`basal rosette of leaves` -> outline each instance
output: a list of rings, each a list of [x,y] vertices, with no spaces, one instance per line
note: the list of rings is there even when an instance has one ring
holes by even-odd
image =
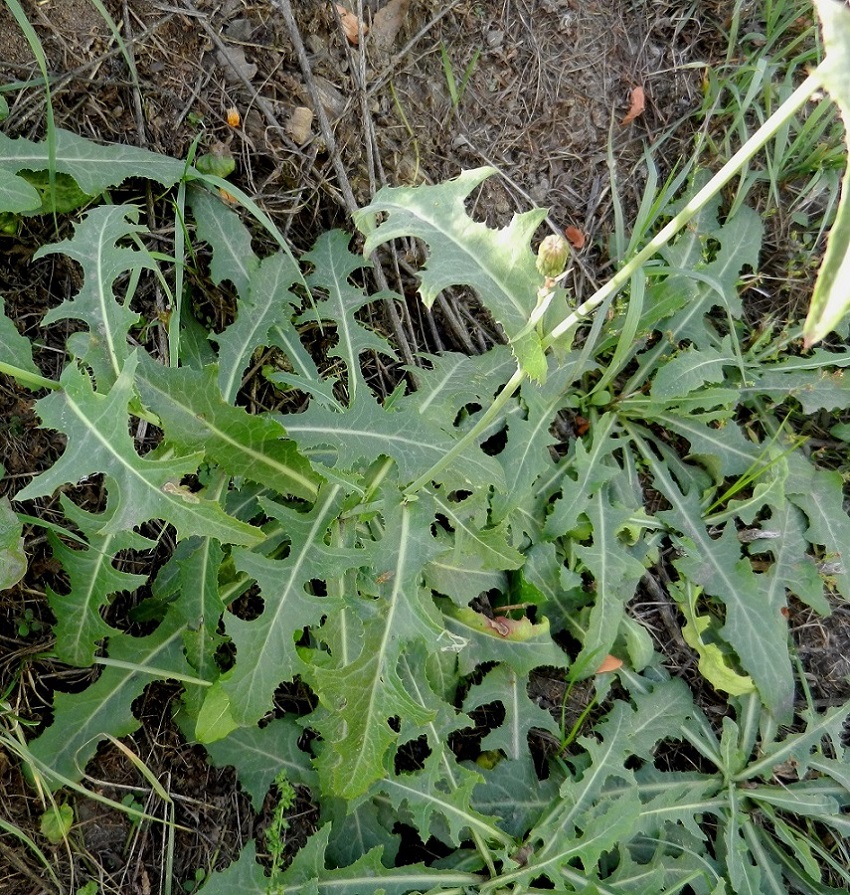
[[[102,473],[107,509],[94,515],[61,498],[73,539],[51,534],[54,555],[68,575],[68,593],[51,593],[58,657],[72,665],[105,667],[83,693],[56,695],[53,723],[30,742],[33,755],[66,779],[78,780],[101,739],[135,731],[131,703],[152,679],[175,679],[185,686],[178,718],[187,736],[205,744],[214,763],[234,765],[256,808],[281,772],[310,791],[321,808],[320,828],[286,871],[268,880],[251,844],[236,863],[205,886],[204,892],[582,891],[651,892],[826,891],[820,870],[829,863],[790,817],[845,835],[850,784],[839,732],[848,707],[802,715],[798,731],[782,738],[776,730],[794,720],[795,686],[783,608],[790,596],[826,613],[825,586],[850,597],[850,571],[834,562],[850,539],[839,474],[819,469],[784,424],[789,400],[809,411],[850,407],[846,350],[774,355],[748,339],[737,282],[758,261],[761,221],[748,208],[721,222],[719,203],[710,204],[634,283],[630,301],[591,332],[547,346],[545,335],[569,303],[558,291],[540,324],[525,332],[543,283],[530,244],[542,214],[532,211],[499,232],[469,218],[463,201],[491,172],[484,168],[437,187],[384,189],[359,218],[369,250],[398,235],[419,238],[428,246],[422,298],[454,284],[473,288],[509,341],[475,358],[449,353],[424,359],[415,384],[383,401],[370,387],[361,366],[370,351],[394,358],[392,346],[357,314],[369,302],[400,300],[355,286],[366,263],[349,251],[347,234],[328,232],[299,263],[284,250],[259,258],[240,214],[196,183],[187,192],[198,238],[210,246],[212,280],[229,282],[238,296],[236,320],[206,346],[188,337],[197,322],[177,319],[181,364],[171,367],[127,339],[137,322],[130,295],[115,290],[153,264],[135,206],[101,206],[87,213],[70,239],[42,249],[78,259],[84,275],[80,292],[48,315],[81,321],[60,380],[35,406],[43,424],[68,438],[62,457],[13,497],[18,504]],[[684,684],[665,675],[646,631],[625,611],[647,569],[661,562],[663,547],[703,675],[734,695],[735,712],[716,734]],[[625,660],[615,698],[607,675],[595,683],[603,717],[576,737],[528,694],[531,671],[547,666],[575,679],[588,676],[610,652]],[[282,390],[297,389],[308,399],[300,413],[247,412],[235,399],[259,348],[277,348],[286,362],[263,373]],[[137,529],[153,519],[174,526],[177,548],[155,575],[131,575],[112,564],[117,553],[150,543]],[[114,629],[100,615],[116,593],[150,585],[159,626],[140,639]],[[474,726],[471,712],[499,706],[479,746],[487,761],[460,761],[451,747],[457,733]],[[444,857],[432,864],[397,865],[401,823],[439,844]],[[663,741],[686,741],[710,769],[685,773],[656,769],[653,754]],[[275,689],[296,679],[311,689],[317,707],[302,717],[273,718]],[[25,382],[37,372],[28,341],[2,315],[0,345]],[[321,373],[302,340],[302,327],[316,322],[335,334],[333,375]],[[124,179],[114,150],[87,144],[84,153],[107,184]],[[142,458],[127,423],[140,415],[161,427],[161,445]],[[33,164],[31,143],[3,140],[5,171]],[[561,443],[553,424],[585,418],[587,432]],[[19,561],[20,527],[5,521],[3,547]],[[493,403],[518,366],[527,376],[514,395]],[[559,745],[547,759],[529,747],[543,737]],[[794,758],[792,776],[771,784],[775,768]],[[297,745],[305,727],[315,733],[309,753]],[[233,609],[242,596],[256,605],[249,617]],[[222,642],[236,658],[223,665]]]

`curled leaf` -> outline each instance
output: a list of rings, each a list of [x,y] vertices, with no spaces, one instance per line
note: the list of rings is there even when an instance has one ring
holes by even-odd
[[[620,122],[621,126],[627,125],[643,114],[645,107],[645,92],[642,86],[636,86],[631,90],[630,105],[628,112]]]
[[[577,227],[570,225],[565,228],[564,233],[568,241],[574,250],[581,250],[586,244],[586,237],[583,231]]]
[[[619,659],[609,653],[597,669],[595,673],[600,674],[614,671],[620,668],[623,664],[622,660]]]
[[[360,22],[357,16],[340,3],[335,4],[340,19],[341,25],[346,38],[354,47],[359,44],[361,29],[364,36],[368,30],[366,25]]]

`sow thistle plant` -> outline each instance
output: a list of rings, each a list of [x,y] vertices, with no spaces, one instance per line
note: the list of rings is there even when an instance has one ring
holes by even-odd
[[[818,468],[785,423],[789,397],[807,413],[850,407],[847,349],[782,353],[748,336],[738,281],[757,264],[763,225],[745,205],[724,220],[718,192],[736,166],[711,179],[698,173],[664,229],[587,302],[575,308],[559,282],[565,245],[547,240],[536,257],[530,245],[546,212],[533,209],[496,231],[469,217],[463,203],[493,171],[480,168],[442,185],[384,189],[356,217],[366,256],[397,236],[419,238],[428,248],[419,291],[426,304],[451,285],[472,288],[503,331],[507,341],[474,358],[449,352],[423,358],[415,383],[380,401],[363,375],[364,354],[396,358],[390,343],[360,319],[365,305],[400,298],[358,286],[368,265],[339,230],[324,234],[299,261],[286,247],[260,258],[241,214],[216,195],[224,187],[276,234],[272,223],[236,188],[183,162],[128,147],[101,147],[59,130],[55,147],[0,135],[0,211],[34,213],[45,200],[22,173],[50,168],[92,197],[139,174],[177,191],[177,206],[211,254],[210,277],[237,294],[236,322],[204,339],[176,287],[165,358],[134,343],[133,290],[144,270],[159,273],[135,205],[99,205],[87,211],[69,239],[39,249],[36,258],[60,252],[81,265],[82,287],[43,319],[78,321],[59,382],[41,376],[28,340],[0,315],[1,370],[45,394],[35,406],[42,423],[68,439],[62,457],[34,479],[2,506],[3,586],[23,576],[22,504],[102,474],[106,508],[93,514],[61,494],[66,527],[52,525],[46,535],[68,579],[67,594],[51,592],[56,658],[74,667],[102,666],[97,680],[81,693],[55,695],[53,721],[19,754],[50,787],[80,780],[100,741],[136,730],[130,707],[151,680],[172,679],[184,685],[176,715],[187,738],[204,744],[214,764],[233,765],[257,810],[272,784],[307,787],[320,810],[319,828],[288,867],[268,878],[250,842],[237,862],[204,884],[202,892],[596,892],[615,893],[830,892],[829,881],[850,879],[840,841],[850,826],[850,774],[840,735],[850,705],[795,715],[795,677],[784,610],[789,594],[820,613],[828,613],[822,564],[841,556],[850,540],[840,474]],[[730,713],[715,728],[681,680],[669,679],[644,629],[625,611],[648,568],[661,562],[661,546],[672,547],[672,588],[703,675],[730,698]],[[625,662],[594,682],[601,718],[577,732],[530,696],[531,673],[544,666],[570,682],[589,676],[610,653]],[[274,347],[287,362],[262,373],[279,391],[305,395],[306,410],[248,412],[236,399],[258,349]],[[156,628],[141,638],[111,627],[101,613],[117,593],[149,587]],[[846,204],[836,221],[808,339],[836,323],[832,287],[848,241]],[[112,562],[123,551],[152,549],[151,520],[172,525],[177,547],[157,573],[130,573]],[[439,861],[398,865],[402,824],[439,846]],[[316,697],[314,710],[275,717],[275,690],[296,679]],[[301,334],[315,323],[336,334],[333,372],[320,371]],[[480,762],[460,759],[451,746],[485,712]],[[155,450],[139,455],[127,424],[146,419],[163,432]],[[689,750],[695,771],[670,771],[654,758],[667,742]],[[826,0],[818,4],[839,42],[850,43],[848,15]],[[747,149],[750,156],[805,98],[804,91],[767,122]],[[563,445],[552,433],[556,418],[585,418],[588,431]],[[831,562],[829,585],[850,598],[850,568]],[[566,746],[546,755],[533,746],[543,738]],[[629,300],[615,308],[611,299],[625,285]]]

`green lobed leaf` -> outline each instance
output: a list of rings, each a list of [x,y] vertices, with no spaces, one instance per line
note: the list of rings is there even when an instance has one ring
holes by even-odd
[[[633,597],[638,584],[645,573],[644,565],[632,555],[628,546],[620,537],[637,507],[625,508],[613,505],[609,488],[604,486],[596,491],[587,509],[587,514],[591,524],[592,540],[590,545],[576,544],[573,549],[576,556],[593,577],[595,594],[578,663],[589,662],[594,669],[610,652],[615,642],[627,602]]]
[[[426,243],[431,256],[421,271],[420,295],[428,308],[443,289],[459,285],[470,286],[504,330],[521,368],[534,380],[545,380],[547,364],[538,334],[533,330],[518,339],[537,303],[537,293],[543,280],[529,246],[530,240],[545,215],[545,210],[537,209],[515,217],[507,228],[494,230],[470,218],[464,208],[464,201],[476,187],[496,172],[491,167],[464,172],[447,183],[417,187],[382,187],[367,207],[354,214],[355,223],[366,236],[364,254],[368,256],[379,246],[396,237],[418,237]],[[385,215],[385,219],[375,225],[376,215]]]
[[[519,841],[535,824],[557,798],[558,781],[553,770],[547,778],[540,780],[535,771],[533,762],[528,760],[514,761],[507,759],[500,761],[492,768],[482,772],[483,778],[473,793],[472,806],[482,814],[498,818],[499,829]]]
[[[691,346],[678,353],[660,367],[653,380],[650,393],[653,398],[660,400],[669,400],[687,395],[708,383],[722,383],[725,377],[723,368],[736,364],[736,359],[727,350],[721,351],[708,346],[701,349]]]
[[[741,388],[741,401],[753,396],[764,396],[779,404],[791,398],[799,401],[805,414],[810,415],[819,410],[837,411],[847,409],[850,405],[850,376],[846,376],[843,369],[828,369],[802,370],[784,369],[784,365],[766,365],[748,373],[753,379]]]
[[[510,544],[510,531],[505,523],[490,525],[488,494],[479,489],[470,494],[456,499],[445,496],[439,491],[433,495],[436,511],[450,526],[453,533],[451,556],[440,554],[440,559],[461,566],[467,570],[495,570],[518,569],[524,564],[524,556]]]
[[[43,171],[53,168],[56,172],[68,175],[76,181],[82,192],[90,196],[96,196],[129,178],[138,177],[141,171],[145,177],[167,187],[174,185],[183,177],[187,170],[186,162],[129,145],[100,145],[61,128],[54,128],[53,136],[55,151],[52,155],[47,140],[37,143],[22,137],[12,138],[0,132],[0,171],[16,174],[21,171]]]
[[[446,421],[466,420],[469,416],[469,407],[476,405],[486,406],[515,372],[516,365],[507,346],[495,345],[483,354],[471,356],[448,351],[439,355],[423,354],[419,356],[428,363],[428,367],[404,367],[407,371],[415,376],[417,387],[415,391],[405,396],[405,404],[415,408],[422,417],[437,426],[446,427]]]
[[[480,883],[480,877],[473,873],[428,867],[421,863],[407,865],[389,870],[383,862],[382,847],[373,849],[349,866],[331,869],[325,865],[331,826],[326,824],[298,851],[292,863],[275,881],[273,888],[256,859],[256,852],[253,840],[248,843],[237,861],[223,872],[212,877],[201,891],[205,895],[268,895],[272,892],[276,895],[404,895],[409,892],[426,892],[456,889]]]
[[[205,746],[213,764],[218,767],[231,766],[235,768],[240,784],[248,793],[256,811],[260,811],[266,794],[279,773],[284,771],[290,783],[312,787],[316,785],[316,774],[312,768],[309,755],[298,748],[298,741],[303,732],[295,720],[289,717],[272,719],[264,728],[242,728],[235,730],[226,737]]]
[[[259,266],[259,259],[253,251],[249,229],[242,223],[238,213],[207,189],[191,184],[187,190],[187,202],[193,213],[196,223],[196,235],[198,239],[207,242],[213,251],[210,270],[213,281],[217,286],[227,279],[231,282],[240,296],[248,296],[250,281]]]
[[[276,343],[271,330],[285,332],[292,329],[291,317],[301,302],[291,288],[302,281],[301,273],[295,261],[286,253],[278,252],[265,258],[251,271],[248,291],[239,295],[237,320],[214,338],[219,346],[219,385],[221,393],[227,402],[232,403],[241,386],[242,375],[255,349]]]
[[[529,734],[534,729],[550,732],[560,739],[563,733],[548,712],[528,696],[528,678],[521,677],[505,664],[499,664],[488,671],[481,682],[471,687],[464,700],[464,707],[468,712],[473,708],[496,702],[501,703],[505,713],[504,720],[481,740],[482,750],[500,750],[518,774],[520,765],[533,768],[528,743]]]
[[[360,356],[363,352],[372,351],[396,360],[396,356],[388,341],[358,320],[355,313],[369,303],[380,300],[396,300],[400,297],[391,292],[378,292],[370,295],[362,288],[351,283],[352,275],[372,265],[348,251],[350,236],[339,229],[324,233],[318,238],[312,250],[303,256],[303,260],[312,264],[315,270],[305,279],[314,294],[326,294],[326,298],[319,299],[297,319],[297,324],[332,322],[336,331],[337,344],[328,350],[328,356],[340,358],[348,370],[347,385],[350,402],[354,402],[358,390],[367,388],[360,365]]]
[[[762,523],[762,531],[771,534],[770,538],[753,540],[749,548],[750,554],[772,553],[773,562],[764,576],[767,580],[766,597],[770,606],[780,613],[787,603],[786,590],[824,617],[832,611],[825,594],[824,583],[804,536],[805,524],[802,512],[790,501],[783,500]]]
[[[399,670],[401,656],[419,640],[433,644],[444,630],[429,593],[420,587],[423,568],[435,552],[428,527],[434,513],[424,496],[414,502],[406,502],[388,486],[381,490],[384,497],[383,538],[376,544],[372,566],[379,574],[374,598],[359,598],[354,607],[361,620],[358,629],[359,651],[344,659],[337,654],[329,664],[309,667],[304,676],[322,703],[311,724],[323,735],[324,747],[317,763],[324,791],[352,800],[385,775],[384,756],[399,736],[389,722],[396,716],[406,725],[422,725],[434,718],[441,701],[434,696],[425,707],[406,688]]]
[[[219,542],[211,538],[193,536],[178,543],[172,554],[155,579],[152,590],[154,599],[168,603],[170,612],[175,613],[185,624],[183,638],[187,659],[198,677],[204,680],[216,680],[219,673],[216,652],[226,640],[218,631],[224,606],[220,594],[219,578],[224,552]],[[183,696],[183,703],[191,712],[196,714],[211,688],[187,684]]]
[[[410,643],[399,660],[399,673],[407,692],[423,709],[432,711],[433,716],[419,728],[408,724],[402,718],[400,736],[425,734],[430,752],[421,769],[414,771],[388,772],[384,779],[375,784],[374,790],[385,794],[400,816],[409,816],[411,823],[425,842],[432,836],[458,848],[470,835],[470,831],[487,842],[507,844],[510,839],[493,824],[494,818],[481,815],[471,805],[471,792],[481,781],[480,775],[469,768],[458,764],[448,745],[451,736],[457,731],[470,726],[470,717],[456,711],[452,706],[437,699],[423,670],[427,667],[429,648],[423,641]]]
[[[43,320],[45,326],[58,320],[75,319],[85,322],[89,330],[87,338],[75,333],[68,346],[92,368],[96,378],[98,391],[104,394],[119,375],[130,353],[127,339],[130,328],[138,322],[140,316],[129,307],[130,295],[118,299],[113,290],[114,282],[120,277],[154,267],[154,262],[146,251],[119,245],[119,241],[131,235],[146,232],[146,228],[137,224],[139,208],[127,205],[117,206],[101,205],[88,212],[80,224],[76,224],[73,238],[42,247],[34,255],[35,259],[54,254],[62,254],[78,262],[83,269],[83,285],[72,301],[66,301],[47,312]]]
[[[746,439],[737,423],[731,422],[715,428],[688,417],[680,416],[668,411],[653,415],[653,421],[685,437],[690,443],[689,456],[696,457],[712,474],[716,480],[731,476],[742,475],[756,464],[763,450],[763,446]]]
[[[195,534],[214,536],[223,542],[251,545],[264,539],[259,530],[227,516],[218,503],[189,492],[178,484],[183,476],[196,471],[202,454],[155,460],[138,456],[127,428],[128,406],[132,397],[137,358],[134,353],[127,360],[117,380],[106,396],[96,393],[88,376],[73,363],[66,367],[61,378],[62,390],[37,401],[36,408],[45,426],[65,433],[69,437],[65,452],[50,469],[39,475],[15,496],[15,500],[25,500],[49,494],[63,484],[75,483],[87,476],[103,472],[108,477],[107,489],[116,509],[100,529],[101,534],[115,534],[152,519],[166,519],[177,528],[179,537]]]
[[[334,452],[327,465],[349,471],[384,454],[397,462],[401,479],[406,483],[434,464],[452,448],[456,437],[431,424],[411,409],[387,410],[361,389],[355,401],[342,413],[312,404],[304,413],[275,416],[284,426],[288,435],[298,443],[303,453],[312,458],[311,449],[327,446]],[[476,445],[471,445],[440,478],[454,486],[492,484],[497,490],[504,487],[504,477],[497,461],[483,453]]]
[[[525,414],[508,417],[506,446],[498,456],[504,470],[506,487],[494,494],[492,501],[492,518],[497,522],[506,518],[518,507],[532,508],[534,503],[532,487],[539,477],[551,472],[556,466],[548,448],[558,441],[549,431],[559,410],[563,408],[570,388],[581,372],[578,368],[579,355],[575,352],[557,363],[553,362],[547,380],[542,386],[532,382],[524,382],[519,395]]]
[[[321,490],[311,511],[301,513],[264,500],[264,511],[278,522],[291,541],[288,554],[284,559],[274,559],[243,549],[234,549],[232,555],[235,567],[258,583],[264,608],[258,618],[247,620],[228,614],[225,626],[236,648],[237,660],[231,675],[225,683],[234,719],[242,725],[254,724],[271,706],[274,690],[280,683],[306,671],[307,667],[297,654],[295,643],[306,627],[317,625],[323,616],[341,608],[340,600],[308,593],[307,586],[313,579],[325,582],[363,564],[368,558],[364,551],[326,545],[326,534],[340,511],[345,495],[339,485],[327,485]]]
[[[582,438],[576,438],[571,447],[569,463],[562,463],[563,475],[560,484],[560,495],[552,503],[552,509],[546,521],[544,532],[547,538],[552,539],[565,535],[574,530],[581,516],[586,513],[592,497],[598,489],[617,475],[619,467],[608,458],[619,445],[611,435],[615,420],[614,414],[604,414],[591,429],[589,447]]]
[[[790,501],[803,511],[809,523],[804,535],[807,541],[822,548],[825,553],[824,559],[829,565],[829,577],[844,598],[850,600],[850,553],[847,546],[850,542],[850,519],[844,507],[843,484],[842,476],[838,472],[817,469],[799,451],[787,456],[789,474],[785,489]]]
[[[642,451],[652,466],[655,485],[671,504],[672,510],[659,512],[657,517],[685,535],[684,554],[673,563],[682,576],[705,589],[706,594],[722,599],[726,607],[726,621],[721,634],[735,650],[744,670],[752,677],[766,706],[779,719],[789,719],[793,707],[794,679],[787,644],[788,639],[787,622],[777,608],[770,605],[765,590],[742,551],[734,524],[728,522],[722,529],[719,537],[711,537],[703,524],[699,500],[693,491],[684,496],[665,468],[642,446]]]
[[[352,807],[351,803],[337,798],[323,798],[321,808],[320,823],[327,823],[330,827],[330,834],[325,858],[326,864],[332,867],[350,866],[365,854],[378,847],[383,848],[383,862],[394,867],[401,843],[399,832],[393,830],[396,826],[396,816],[391,806],[385,798],[368,799]]]
[[[46,532],[55,558],[59,561],[68,577],[68,594],[61,594],[48,587],[47,596],[57,621],[54,632],[56,638],[55,651],[59,661],[79,667],[90,667],[94,662],[95,652],[102,639],[118,632],[105,623],[101,615],[102,608],[108,605],[112,596],[122,591],[132,592],[147,582],[148,575],[133,574],[116,568],[113,564],[114,555],[123,550],[151,550],[156,543],[129,529],[103,535],[103,526],[109,524],[116,512],[114,501],[110,500],[104,513],[94,514],[84,511],[62,495],[60,499],[64,513],[86,538],[88,546],[82,549],[69,547],[51,531]]]
[[[78,694],[57,693],[54,700],[54,721],[45,731],[28,744],[35,757],[46,763],[58,774],[75,781],[81,780],[87,762],[93,757],[100,741],[108,734],[118,738],[134,732],[140,725],[131,712],[132,703],[152,680],[168,678],[170,674],[184,675],[193,673],[182,652],[182,621],[167,613],[165,619],[153,633],[144,637],[133,637],[127,634],[114,635],[109,642],[109,660],[125,663],[124,667],[105,667],[96,682]]]
[[[642,806],[635,783],[634,772],[626,768],[626,759],[633,754],[650,760],[657,742],[686,720],[694,702],[683,681],[661,682],[649,692],[635,696],[635,708],[619,700],[594,729],[596,738],[582,737],[577,741],[585,750],[587,759],[580,777],[568,778],[561,786],[560,797],[527,835],[526,843],[530,853],[524,868],[504,875],[500,882],[526,884],[544,874],[554,882],[565,867],[578,858],[587,873],[593,870],[601,854],[620,842],[625,843],[637,831]],[[599,798],[613,786],[620,787],[617,798],[610,800]]]
[[[285,431],[279,422],[267,416],[251,415],[242,408],[226,403],[218,390],[215,367],[208,367],[201,371],[166,368],[141,355],[135,386],[145,405],[159,417],[169,443],[186,452],[202,451],[230,475],[254,481],[283,495],[314,499],[317,493],[319,480],[306,459],[299,454],[293,442],[285,439]]]

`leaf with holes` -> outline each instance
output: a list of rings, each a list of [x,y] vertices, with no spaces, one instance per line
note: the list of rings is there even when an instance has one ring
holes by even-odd
[[[183,622],[174,615],[169,614],[153,633],[141,638],[118,633],[109,640],[109,661],[120,663],[104,669],[95,683],[79,693],[57,693],[54,702],[54,718],[52,724],[28,745],[35,757],[48,764],[53,771],[72,781],[81,780],[86,765],[96,752],[98,744],[108,734],[114,737],[126,736],[141,726],[131,712],[132,703],[151,681],[193,674],[184,657],[182,639]]]

